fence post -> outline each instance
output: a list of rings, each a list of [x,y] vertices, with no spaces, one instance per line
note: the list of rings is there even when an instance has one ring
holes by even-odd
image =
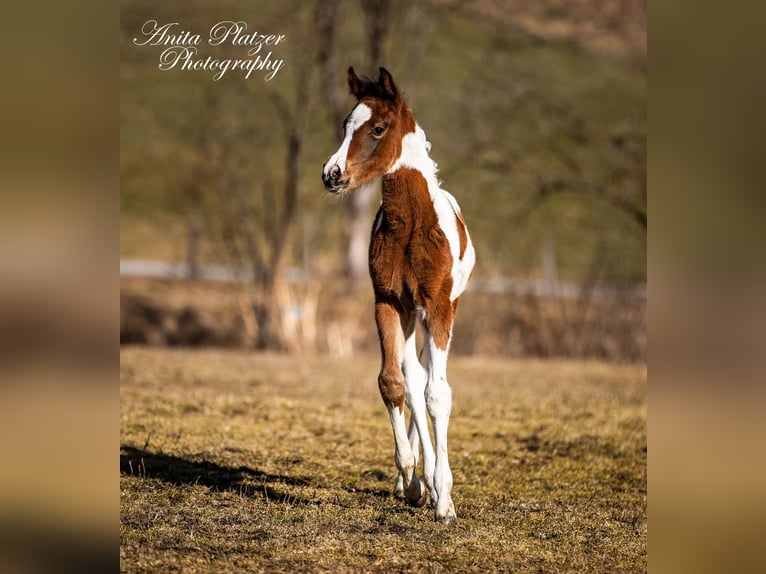
[[[558,291],[557,265],[555,240],[551,233],[547,232],[544,239],[542,251],[542,262],[544,281],[544,286],[543,291],[545,296],[550,297],[556,296]]]
[[[312,214],[307,214],[303,220],[303,262],[304,272],[308,280],[313,277],[315,255],[317,251],[316,241],[317,233],[316,217]]]
[[[194,215],[189,218],[188,223],[187,248],[187,279],[192,280],[197,279],[199,275],[198,258],[198,246],[201,229],[201,223],[199,215]]]

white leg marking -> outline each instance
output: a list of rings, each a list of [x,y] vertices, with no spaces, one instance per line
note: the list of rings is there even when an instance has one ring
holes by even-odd
[[[420,441],[417,429],[415,423],[415,419],[411,414],[408,430],[408,438],[413,455],[415,472],[417,475],[417,469],[419,458]],[[404,479],[402,473],[398,472],[397,477],[395,482],[394,493],[396,497],[404,498]]]
[[[432,502],[435,501],[435,494],[433,476],[434,472],[435,456],[431,441],[427,422],[425,393],[426,383],[426,373],[417,356],[415,328],[405,342],[402,368],[406,383],[406,401],[411,411],[410,434],[417,465],[417,439],[419,438],[423,450],[424,476],[425,482],[432,495]],[[413,432],[414,428],[418,432]],[[415,441],[412,440],[414,434]]]
[[[417,506],[422,506],[426,499],[426,492],[415,473],[415,464],[416,460],[411,448],[406,429],[404,413],[394,406],[388,408],[389,415],[394,433],[395,447],[395,462],[399,472],[395,489],[399,486],[398,479],[400,475],[402,479],[402,493],[409,502]]]
[[[398,471],[397,476],[395,482],[394,491],[394,495],[399,498],[404,498],[404,481],[402,473]]]
[[[426,391],[426,399],[428,410],[434,427],[436,455],[434,474],[434,486],[438,497],[436,502],[435,515],[436,520],[443,523],[448,523],[455,519],[456,515],[451,496],[453,480],[448,458],[447,436],[452,403],[451,392],[446,376],[447,351],[437,348],[431,337],[427,335],[426,343],[429,347],[429,362],[428,385]]]

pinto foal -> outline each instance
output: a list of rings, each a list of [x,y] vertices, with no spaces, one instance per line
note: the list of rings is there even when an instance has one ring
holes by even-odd
[[[415,473],[421,445],[425,478],[437,521],[450,524],[457,515],[450,495],[453,481],[448,459],[447,436],[452,400],[446,374],[447,357],[458,300],[470,280],[475,260],[475,253],[462,214],[453,196],[440,188],[436,176],[436,165],[429,157],[430,144],[397,89],[389,72],[381,67],[378,82],[360,78],[349,68],[347,85],[359,102],[344,122],[345,136],[340,147],[323,167],[322,179],[327,190],[336,193],[371,185],[380,190],[382,202],[374,221],[369,252],[369,268],[375,296],[375,314],[382,354],[382,365],[378,380],[379,389],[390,416],[395,442],[395,461],[399,472],[394,491],[416,507],[426,503],[427,492]],[[418,357],[415,329],[417,320],[421,321],[424,333],[424,345]],[[435,453],[430,440],[426,411],[430,416],[434,431]],[[408,430],[405,424],[404,404],[412,411]]]

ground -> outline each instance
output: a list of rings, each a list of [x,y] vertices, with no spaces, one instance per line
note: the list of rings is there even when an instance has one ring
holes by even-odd
[[[373,354],[344,360],[220,350],[175,350],[128,347],[121,350],[121,571],[156,571],[213,572],[388,571],[641,572],[646,570],[646,368],[640,365],[453,357],[448,368],[454,395],[449,447],[455,484],[452,492],[459,520],[447,527],[433,522],[430,508],[412,508],[392,496],[394,473],[392,432],[376,384],[379,357]]]

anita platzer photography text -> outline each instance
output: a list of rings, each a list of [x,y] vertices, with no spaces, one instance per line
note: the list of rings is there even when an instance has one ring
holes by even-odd
[[[266,34],[256,31],[248,32],[248,24],[243,21],[220,21],[210,28],[203,43],[202,35],[182,29],[178,22],[160,24],[155,20],[149,20],[141,27],[141,36],[133,38],[133,43],[138,46],[156,46],[161,48],[158,67],[163,71],[175,70],[208,71],[213,72],[213,80],[218,81],[229,71],[242,71],[246,79],[250,78],[254,71],[265,71],[264,80],[269,81],[275,78],[284,64],[284,59],[280,59],[275,56],[273,50],[287,39],[284,34]],[[240,47],[245,51],[246,58],[218,58],[200,53],[200,45],[219,46],[225,44]]]

